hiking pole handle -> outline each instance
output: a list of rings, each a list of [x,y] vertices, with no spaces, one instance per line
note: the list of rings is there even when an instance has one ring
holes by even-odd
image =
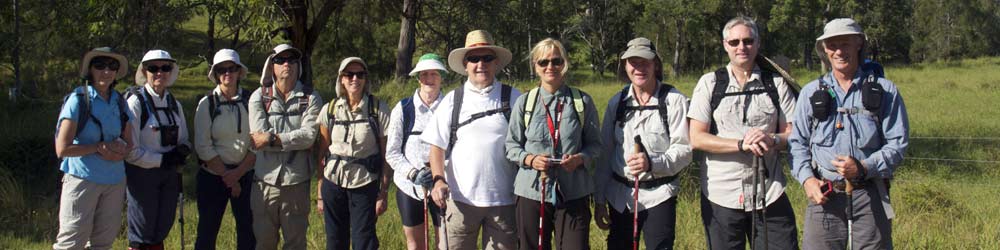
[[[637,250],[639,243],[638,216],[638,204],[639,178],[639,174],[634,174],[633,193],[633,198],[634,202],[633,207],[633,250]],[[642,153],[642,143],[640,135],[634,135],[634,150],[635,154]]]

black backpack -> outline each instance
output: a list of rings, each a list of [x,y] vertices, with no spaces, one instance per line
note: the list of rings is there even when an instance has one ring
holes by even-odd
[[[80,111],[79,118],[76,125],[76,132],[73,136],[75,139],[84,129],[91,120],[100,127],[104,127],[98,119],[92,115],[91,103],[86,86],[76,88],[73,92],[72,92],[64,96],[60,110],[64,109],[66,102],[71,96],[75,96],[79,100],[77,106],[78,110]],[[123,96],[118,92],[111,89],[111,96],[118,95],[117,102],[121,128],[124,131],[128,122],[129,117],[126,109],[127,105]],[[55,135],[57,138],[61,120],[56,123]],[[100,139],[103,140],[103,133]]]
[[[615,121],[619,127],[623,127],[625,122],[626,121],[631,118],[631,116],[635,111],[656,109],[663,123],[663,127],[666,132],[669,140],[669,128],[668,119],[667,100],[666,98],[670,91],[675,88],[672,85],[663,83],[660,87],[656,95],[659,101],[657,106],[627,106],[626,98],[631,88],[631,84],[627,84],[619,93],[618,105],[616,106]]]
[[[454,90],[453,99],[453,104],[450,127],[450,138],[446,154],[446,158],[450,158],[452,150],[457,140],[457,130],[461,127],[469,124],[475,120],[500,113],[504,115],[505,119],[509,120],[510,114],[510,102],[512,87],[505,84],[501,84],[501,100],[502,104],[500,108],[485,111],[473,114],[469,119],[463,122],[458,122],[464,96],[464,86],[460,86]]]
[[[130,86],[125,90],[124,99],[128,99],[135,95],[138,99],[141,107],[139,116],[140,120],[139,126],[140,130],[144,127],[150,118],[149,109],[156,111],[172,112],[176,115],[180,115],[180,110],[177,104],[177,102],[172,93],[166,95],[167,107],[157,107],[148,100],[152,98],[144,86]],[[173,116],[166,116],[174,125],[178,122],[173,120]]]
[[[757,89],[734,92],[726,92],[729,84],[729,71],[724,67],[715,71],[715,76],[716,80],[711,97],[709,116],[711,120],[710,125],[710,133],[714,135],[718,135],[718,130],[716,121],[712,116],[724,98],[732,96],[748,96],[766,93],[769,97],[776,109],[782,112],[778,92],[773,80],[773,72],[762,68],[760,76],[763,89]],[[776,126],[776,133],[781,133]],[[797,96],[793,91],[792,95]]]
[[[214,91],[210,91],[205,97],[208,101],[208,109],[210,117],[210,121],[214,123],[215,118],[219,115],[218,108],[223,105],[233,105],[240,106],[243,110],[248,112],[248,108],[250,96],[253,93],[249,90],[245,89],[241,89],[240,94],[240,101],[221,101],[218,94],[217,96]],[[238,133],[242,133],[241,128],[241,124],[238,122],[236,126]],[[241,113],[237,113],[239,121],[243,118],[239,118],[240,114]]]

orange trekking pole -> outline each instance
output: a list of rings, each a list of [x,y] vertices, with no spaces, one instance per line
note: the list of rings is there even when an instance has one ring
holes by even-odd
[[[634,202],[633,211],[633,250],[637,250],[639,243],[638,217],[638,208],[639,178],[639,173],[634,176],[633,198]],[[638,134],[634,138],[634,152],[637,154],[642,152],[641,142],[641,138]]]

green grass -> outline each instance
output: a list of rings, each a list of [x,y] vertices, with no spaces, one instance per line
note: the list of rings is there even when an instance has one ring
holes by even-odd
[[[1000,169],[995,162],[982,164],[946,162],[908,159],[898,170],[892,191],[893,203],[898,215],[893,224],[895,244],[901,249],[1000,249],[1000,202],[996,202],[996,192],[1000,187],[993,179],[1000,177]],[[1000,58],[981,58],[959,61],[886,68],[888,77],[896,83],[904,96],[910,117],[911,137],[1000,137],[1000,109],[994,108],[1000,101],[1000,71],[995,70]],[[31,140],[40,145],[15,150],[4,146],[0,154],[0,197],[0,207],[5,213],[0,216],[0,249],[48,249],[53,241],[57,227],[57,183],[48,180],[40,184],[19,180],[20,176],[2,173],[13,171],[8,166],[25,159],[15,155],[49,145],[58,101],[47,100],[25,104],[11,104],[3,100],[0,120],[6,121],[0,128],[7,141]],[[962,140],[913,138],[907,157],[989,160],[1000,160],[1000,140]],[[682,174],[682,187],[678,207],[676,247],[680,249],[704,249],[704,238],[698,205],[697,169],[693,166]],[[190,118],[194,113],[195,97],[207,92],[213,85],[203,76],[207,66],[201,63],[183,71],[181,78],[171,91],[178,95]],[[587,72],[573,72],[569,84],[582,88],[594,97],[601,114],[609,98],[623,85],[609,76],[596,77]],[[377,233],[384,249],[405,249],[405,244],[394,199],[390,198],[389,210],[379,219]],[[194,164],[190,164],[185,171],[185,241],[188,248],[193,247],[198,216],[194,196]],[[412,80],[403,86],[384,81],[376,94],[392,103],[411,94],[416,85]],[[308,240],[310,249],[322,249],[325,240],[322,217],[315,212],[311,214]],[[787,191],[796,212],[800,231],[806,202],[800,186],[793,182]],[[233,249],[235,242],[233,217],[226,215],[219,237],[219,249]],[[666,79],[683,93],[690,95],[698,76],[687,76],[679,79]],[[595,249],[605,249],[606,232],[592,226],[591,243]],[[171,249],[178,249],[180,227],[176,224],[166,242]],[[55,160],[40,163],[33,171],[55,174]],[[815,77],[818,72],[796,71],[795,75],[803,85]],[[319,84],[318,89],[326,101],[333,96],[333,87]],[[535,84],[529,82],[513,82],[519,89],[526,90]],[[115,245],[116,250],[125,248],[124,230]],[[256,78],[242,82],[244,87],[256,88]],[[445,89],[454,88],[458,84],[450,83]],[[21,194],[4,190],[25,190]]]

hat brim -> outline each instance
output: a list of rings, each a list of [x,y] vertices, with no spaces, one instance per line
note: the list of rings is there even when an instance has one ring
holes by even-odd
[[[866,36],[861,32],[849,31],[845,31],[843,32],[839,32],[827,34],[824,34],[817,38],[816,41],[819,42],[832,37],[850,35],[861,35],[862,37]]]
[[[449,71],[440,61],[436,60],[424,60],[426,61],[421,61],[417,63],[413,69],[409,74],[411,76],[415,76],[419,74],[419,72],[429,70],[439,70],[443,73]]]
[[[465,68],[464,59],[467,53],[472,50],[481,49],[489,49],[493,50],[499,60],[497,68],[502,69],[510,63],[512,59],[512,54],[508,49],[497,46],[479,46],[477,47],[461,48],[453,50],[449,53],[448,60],[449,67],[458,74],[463,75],[468,75]]]
[[[213,83],[218,84],[220,83],[216,77],[215,76],[215,71],[214,73],[215,66],[224,62],[231,62],[241,67],[240,74],[239,72],[238,80],[245,79],[248,71],[247,67],[241,63],[231,60],[224,60],[226,61],[217,62],[211,65],[209,69],[208,76],[208,77]]]
[[[89,73],[89,67],[90,61],[94,58],[103,56],[113,58],[119,62],[119,69],[117,70],[115,78],[120,79],[126,76],[127,74],[128,63],[126,58],[122,55],[116,53],[112,53],[96,50],[86,52],[81,62],[80,69],[80,77],[85,78]]]
[[[145,75],[146,71],[143,66],[143,63],[150,61],[156,61],[161,60],[166,61],[170,61],[173,65],[171,72],[171,74],[167,80],[168,81],[167,85],[168,87],[173,86],[177,79],[179,74],[179,66],[175,60],[161,59],[157,59],[153,60],[144,61],[139,64],[134,77],[136,85],[141,86],[146,84],[148,80]]]
[[[646,59],[651,60],[657,57],[655,53],[650,50],[639,50],[637,51],[627,51],[619,58],[623,60],[634,57],[638,57]]]

